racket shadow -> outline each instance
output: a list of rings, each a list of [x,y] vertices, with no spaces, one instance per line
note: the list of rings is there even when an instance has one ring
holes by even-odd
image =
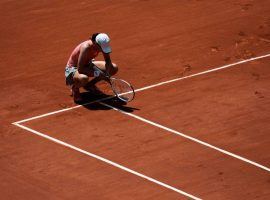
[[[110,110],[112,109],[97,102],[93,103],[88,103],[91,102],[96,101],[105,98],[109,98],[109,99],[102,101],[105,103],[129,113],[133,112],[134,110],[138,110],[140,109],[128,106],[127,107],[127,103],[120,100],[116,97],[104,94],[99,94],[97,95],[90,92],[82,92],[81,95],[83,100],[79,103],[77,104],[79,104],[86,108],[90,110]]]

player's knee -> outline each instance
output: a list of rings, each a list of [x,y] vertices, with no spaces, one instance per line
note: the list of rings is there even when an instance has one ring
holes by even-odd
[[[79,87],[81,87],[87,84],[89,80],[89,77],[83,74],[81,74],[77,76],[74,76],[74,80],[75,84]]]
[[[86,85],[88,83],[89,79],[89,77],[87,76],[83,76],[82,78],[81,76],[81,81],[82,85]]]

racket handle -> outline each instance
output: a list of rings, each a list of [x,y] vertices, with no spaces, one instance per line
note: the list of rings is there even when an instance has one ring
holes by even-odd
[[[99,77],[100,75],[109,79],[110,77],[110,75],[106,72],[104,72],[99,68],[95,65],[93,67],[94,73],[94,77]]]

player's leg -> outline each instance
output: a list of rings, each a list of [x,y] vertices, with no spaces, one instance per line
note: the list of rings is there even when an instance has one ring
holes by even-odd
[[[105,63],[106,65],[105,61],[94,61],[90,63],[90,67],[92,70],[90,76],[94,76],[94,74],[93,65],[97,66],[100,69],[105,72],[106,70]],[[92,90],[90,89],[95,87],[94,85],[98,82],[102,80],[102,77],[96,77],[94,78],[87,83],[84,88],[87,90]],[[111,74],[109,75],[114,75],[118,72],[118,68],[116,64],[112,63],[113,65],[113,69],[112,67]]]
[[[77,70],[74,74],[73,78],[74,84],[72,86],[72,94],[75,102],[83,101],[81,97],[79,88],[85,86],[89,81],[89,77],[87,75],[83,74],[80,74]]]
[[[74,99],[75,102],[78,102],[82,100],[81,98],[79,89],[80,87],[88,82],[88,77],[84,75],[80,75],[76,67],[73,67],[67,66],[65,69],[66,86],[67,84],[71,89],[72,95]]]
[[[73,78],[74,84],[77,88],[79,88],[85,86],[89,81],[89,77],[87,75],[83,74],[80,74],[77,70],[74,74]]]

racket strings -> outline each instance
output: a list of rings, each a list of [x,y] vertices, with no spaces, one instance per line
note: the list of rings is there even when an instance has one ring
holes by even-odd
[[[121,99],[125,101],[131,101],[134,97],[134,91],[131,85],[124,81],[120,79],[114,79],[110,82],[112,83],[112,87],[117,96]]]

